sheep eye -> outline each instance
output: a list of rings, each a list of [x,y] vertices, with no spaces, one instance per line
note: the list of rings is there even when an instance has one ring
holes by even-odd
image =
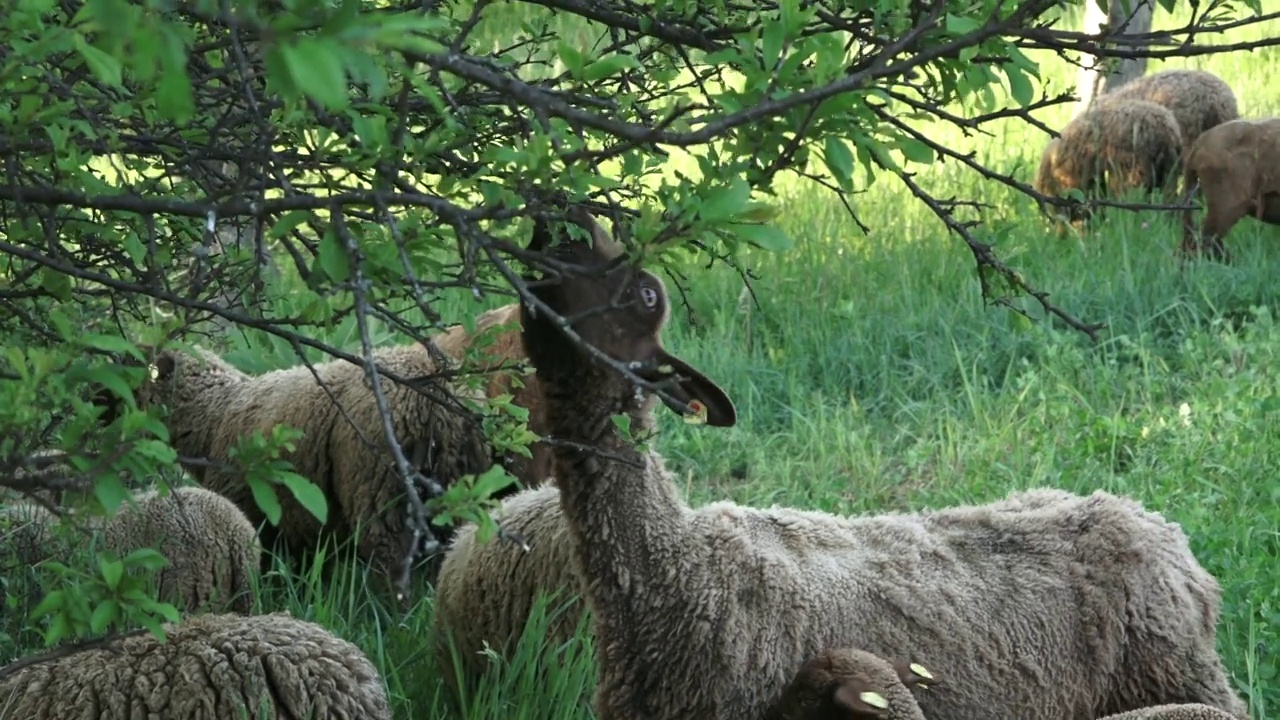
[[[645,307],[651,309],[656,307],[659,301],[659,297],[658,293],[654,288],[646,286],[640,286],[640,298]]]

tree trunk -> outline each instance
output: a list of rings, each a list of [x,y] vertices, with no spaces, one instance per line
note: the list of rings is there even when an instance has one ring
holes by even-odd
[[[1076,116],[1088,108],[1094,98],[1108,91],[1119,87],[1145,74],[1147,58],[1103,59],[1090,55],[1084,55],[1078,75],[1077,92],[1079,99],[1075,109]],[[1109,12],[1100,6],[1101,0],[1087,0],[1082,32],[1090,34],[1099,33],[1104,25],[1109,26],[1115,36],[1150,33],[1154,0],[1108,0]]]

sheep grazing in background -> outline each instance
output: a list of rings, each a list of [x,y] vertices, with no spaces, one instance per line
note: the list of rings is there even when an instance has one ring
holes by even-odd
[[[1204,252],[1211,257],[1225,261],[1231,260],[1222,240],[1241,218],[1251,216],[1271,225],[1280,225],[1280,118],[1239,119],[1216,126],[1199,137],[1188,154],[1184,169],[1185,200],[1190,201],[1198,187],[1204,199],[1205,214],[1201,225],[1199,243],[1196,243],[1192,209],[1184,211],[1181,250],[1185,253]]]
[[[1181,131],[1172,112],[1161,105],[1141,100],[1101,102],[1075,118],[1063,129],[1059,138],[1050,142],[1045,150],[1033,187],[1043,195],[1062,196],[1071,189],[1080,190],[1086,197],[1096,195],[1104,182],[1109,193],[1116,197],[1137,188],[1149,193],[1158,191],[1163,199],[1171,200],[1176,196],[1177,169],[1182,153]],[[1070,220],[1078,225],[1088,214],[1082,205],[1070,208]],[[1040,202],[1042,212],[1047,204]]]
[[[462,362],[466,351],[483,332],[493,339],[479,351],[480,366],[476,369],[490,374],[485,390],[486,396],[491,399],[507,393],[512,394],[512,403],[529,411],[527,423],[530,431],[539,435],[545,434],[540,387],[535,375],[522,373],[527,361],[520,333],[518,304],[513,303],[481,313],[476,319],[474,332],[470,333],[461,325],[454,326],[431,338],[438,348],[457,362]],[[547,480],[552,472],[550,449],[542,441],[530,445],[531,458],[513,455],[504,458],[504,465],[523,487],[537,487]],[[515,387],[517,378],[521,386]]]
[[[1239,115],[1237,98],[1228,84],[1216,75],[1203,70],[1173,69],[1146,75],[1100,96],[1095,100],[1094,107],[1137,100],[1155,103],[1169,109],[1179,126],[1184,152],[1206,131],[1221,124],[1237,119]]]
[[[806,662],[783,692],[781,698],[764,716],[764,720],[853,720],[858,718],[893,720],[926,720],[910,688],[926,689],[938,682],[933,674],[921,665],[900,660],[892,663],[876,655],[855,649],[838,649],[825,652]]]
[[[267,433],[276,425],[287,424],[305,432],[293,451],[282,453],[298,473],[316,484],[328,500],[328,521],[325,527],[284,488],[275,490],[283,510],[278,529],[262,528],[268,544],[280,539],[290,551],[306,553],[325,530],[345,539],[360,529],[356,553],[386,575],[400,598],[407,598],[410,572],[422,547],[409,522],[404,483],[387,443],[379,411],[362,367],[342,359],[313,365],[315,371],[303,365],[250,377],[204,349],[197,348],[194,355],[167,349],[156,356],[151,379],[136,392],[142,407],[165,405],[171,442],[181,455],[227,464],[231,447],[255,430]],[[445,487],[464,474],[483,472],[493,464],[482,426],[460,405],[460,397],[473,397],[431,376],[438,371],[425,346],[417,344],[376,350],[375,359],[380,366],[404,378],[413,378],[425,394],[380,376],[382,391],[393,419],[393,429],[417,473]],[[200,483],[232,500],[259,527],[265,518],[241,473],[232,468],[195,465],[190,469]],[[448,530],[440,527],[436,537],[448,537]]]
[[[83,527],[100,538],[100,547],[122,557],[140,548],[154,548],[168,560],[168,565],[156,572],[160,600],[172,602],[187,613],[210,609],[247,613],[252,609],[252,591],[259,572],[262,551],[254,528],[237,506],[215,493],[199,487],[179,487],[166,494],[151,490],[122,505],[114,516],[76,515]],[[7,541],[9,559],[29,566],[51,557],[66,562],[74,549],[84,547],[82,535],[61,533],[54,529],[60,518],[35,504],[20,504],[4,509],[10,530]]]
[[[654,395],[576,345],[538,305],[521,307],[525,348],[543,386],[547,423],[553,437],[560,500],[590,612],[601,674],[595,700],[600,717],[720,720],[761,717],[780,697],[802,663],[829,648],[856,647],[883,657],[900,653],[947,674],[947,683],[918,698],[926,716],[958,720],[1077,720],[1169,702],[1202,702],[1241,716],[1245,713],[1214,648],[1221,587],[1196,561],[1180,528],[1132,501],[1099,491],[1087,496],[1043,489],[1031,503],[1013,493],[1008,501],[916,513],[849,518],[784,508],[761,510],[721,501],[693,510],[680,501],[672,478],[622,434],[613,416],[627,414],[630,434],[643,436],[653,428]],[[570,218],[594,238],[594,246],[562,237],[554,247],[552,227],[544,218],[536,221],[530,246],[570,268],[528,287],[541,304],[572,321],[572,329],[602,353],[667,393],[666,402],[715,427],[735,424],[736,410],[723,389],[663,348],[660,335],[669,313],[665,288],[656,276],[618,258],[623,250],[587,215],[576,209]]]
[[[202,615],[164,626],[168,642],[161,643],[151,633],[134,633],[83,649],[57,649],[41,656],[24,658],[0,670],[0,720],[35,720],[53,718],[95,718],[99,720],[234,718],[333,720],[391,720],[384,684],[374,666],[354,644],[335,636],[318,625],[280,613],[258,616]]]

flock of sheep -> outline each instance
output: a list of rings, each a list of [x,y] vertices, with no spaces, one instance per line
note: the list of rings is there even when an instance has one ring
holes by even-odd
[[[1270,224],[1280,224],[1280,118],[1241,119],[1235,94],[1223,79],[1203,70],[1178,70],[1162,71],[1136,79],[1096,98],[1090,108],[1073,119],[1045,149],[1033,186],[1041,195],[1060,196],[1073,189],[1092,196],[1103,189],[1116,196],[1135,189],[1158,193],[1164,202],[1190,201],[1198,190],[1203,197],[1205,214],[1197,234],[1191,209],[1184,211],[1181,250],[1186,253],[1201,252],[1224,261],[1230,258],[1222,240],[1237,222],[1248,215]],[[1082,223],[1086,214],[1080,205],[1071,206],[1071,222]],[[1182,196],[1177,193],[1179,174],[1182,179]]]
[[[376,396],[363,368],[342,360],[248,376],[208,350],[159,349],[137,397],[141,406],[162,409],[172,442],[197,485],[141,493],[114,518],[52,513],[40,502],[9,503],[2,512],[3,559],[20,567],[72,553],[65,516],[119,554],[156,547],[172,562],[160,575],[160,593],[187,616],[166,628],[168,643],[145,632],[25,658],[0,670],[0,718],[220,718],[225,717],[390,718],[384,683],[361,650],[320,627],[280,613],[250,615],[267,544],[300,558],[322,537],[355,538],[356,553],[403,596],[416,569],[435,585],[434,646],[444,679],[460,691],[487,673],[490,653],[511,654],[539,594],[557,593],[574,601],[551,628],[552,641],[565,641],[588,613],[601,672],[595,703],[600,717],[655,720],[886,718],[894,720],[1242,720],[1248,716],[1215,649],[1221,587],[1197,562],[1180,527],[1125,496],[1032,488],[982,505],[854,517],[779,507],[759,509],[722,501],[690,508],[659,455],[626,439],[613,417],[626,414],[633,435],[653,429],[656,402],[713,428],[736,424],[736,407],[722,387],[664,348],[661,335],[670,313],[662,280],[621,258],[625,251],[589,214],[575,207],[563,222],[537,218],[528,248],[589,272],[529,286],[537,303],[510,305],[481,314],[472,333],[456,326],[423,344],[379,349],[379,366],[416,384],[413,390],[380,376],[380,394],[424,494],[500,462],[523,486],[503,496],[499,519],[511,540],[480,541],[472,524],[446,536],[439,563],[408,520],[406,487],[388,448]],[[1173,71],[1150,76],[1111,94],[1071,124],[1047,150],[1038,185],[1043,192],[1081,186],[1106,162],[1111,183],[1166,188],[1178,164],[1207,197],[1206,237],[1217,239],[1243,213],[1280,221],[1265,165],[1245,149],[1280,139],[1280,121],[1238,120],[1232,91],[1208,72]],[[238,440],[283,423],[305,431],[286,459],[325,494],[330,511],[323,525],[288,493],[280,491],[281,521],[270,527],[241,473],[228,469]],[[496,453],[470,404],[508,394],[529,413],[529,428],[543,438],[529,458]],[[574,332],[663,393],[642,389],[573,343],[545,308],[572,319]],[[449,375],[484,334],[480,368],[494,374],[477,389]]]

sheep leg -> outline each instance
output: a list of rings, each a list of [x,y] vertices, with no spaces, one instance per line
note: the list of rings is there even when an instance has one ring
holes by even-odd
[[[1230,262],[1230,256],[1224,247],[1223,239],[1240,219],[1250,212],[1251,200],[1230,200],[1206,194],[1206,213],[1201,226],[1201,248],[1209,257],[1225,262]]]

